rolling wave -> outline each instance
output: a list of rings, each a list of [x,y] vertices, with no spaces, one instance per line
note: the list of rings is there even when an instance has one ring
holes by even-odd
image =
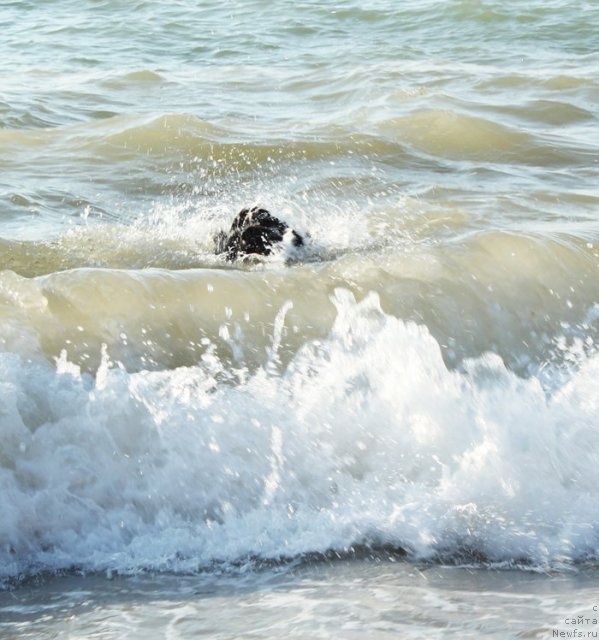
[[[595,344],[597,326],[587,318],[599,297],[596,274],[598,252],[594,244],[574,236],[518,235],[511,233],[469,233],[458,242],[451,238],[441,244],[429,243],[415,244],[408,229],[402,247],[401,236],[389,243],[389,229],[376,223],[381,238],[354,239],[358,246],[339,251],[333,244],[309,243],[303,255],[288,267],[285,253],[254,263],[230,265],[213,253],[211,237],[202,223],[167,237],[146,231],[100,225],[51,244],[17,242],[5,244],[0,282],[0,318],[5,329],[0,340],[4,350],[57,358],[65,347],[72,361],[89,371],[97,369],[102,344],[107,345],[111,356],[132,371],[147,368],[168,368],[193,365],[209,344],[217,345],[220,359],[253,367],[262,364],[277,310],[288,300],[293,301],[293,331],[285,335],[283,352],[288,360],[308,337],[326,336],[334,317],[328,297],[334,288],[342,285],[361,297],[369,291],[379,292],[385,310],[397,317],[426,325],[442,346],[447,361],[454,364],[489,350],[501,355],[511,367],[524,372],[537,370],[544,362],[563,358],[556,346],[559,336],[567,336],[569,342],[579,340],[583,351]],[[16,274],[20,266],[34,278]],[[195,237],[193,229],[202,228],[205,236]]]

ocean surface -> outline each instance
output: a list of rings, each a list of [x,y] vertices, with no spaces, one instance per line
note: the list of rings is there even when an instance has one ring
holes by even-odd
[[[0,637],[37,638],[209,637],[550,637],[571,613],[591,618],[599,600],[599,3],[594,0],[373,0],[369,3],[300,1],[2,0],[0,9]],[[214,253],[214,237],[242,207],[262,204],[310,239],[299,252],[285,246],[265,259],[231,263]]]

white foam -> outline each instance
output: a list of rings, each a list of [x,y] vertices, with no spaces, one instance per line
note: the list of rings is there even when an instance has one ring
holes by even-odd
[[[333,330],[325,341],[307,343],[284,371],[275,354],[288,306],[279,314],[268,365],[254,373],[228,370],[209,352],[196,367],[133,373],[112,365],[106,352],[96,376],[81,374],[64,353],[55,366],[4,352],[0,357],[0,577],[9,578],[41,569],[81,568],[126,572],[148,569],[191,570],[217,562],[239,562],[253,556],[273,559],[364,544],[398,544],[418,558],[480,553],[495,562],[526,561],[544,568],[596,556],[599,549],[599,434],[599,357],[590,357],[549,395],[536,378],[522,379],[507,370],[493,353],[466,363],[462,371],[448,371],[439,346],[425,327],[405,323],[382,312],[374,293],[357,304],[350,293],[340,289],[333,295],[338,314]]]

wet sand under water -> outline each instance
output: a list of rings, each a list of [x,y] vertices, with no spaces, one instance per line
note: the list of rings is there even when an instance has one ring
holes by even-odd
[[[0,636],[5,640],[87,638],[117,639],[238,638],[514,638],[595,637],[599,626],[592,623],[599,603],[599,569],[587,566],[577,571],[549,574],[518,570],[495,570],[372,560],[341,560],[228,575],[208,574],[177,576],[170,574],[109,578],[100,575],[56,577],[0,593]],[[585,624],[574,623],[585,618]]]

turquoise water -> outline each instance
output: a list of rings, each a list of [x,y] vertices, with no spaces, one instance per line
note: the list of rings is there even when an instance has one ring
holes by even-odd
[[[416,605],[406,608],[409,630],[377,605],[344,633],[403,633],[407,637],[484,632],[483,611],[466,597],[462,617],[433,616],[440,590],[457,590],[468,570],[442,573],[444,562],[476,568],[500,595],[508,632],[545,638],[563,613],[540,596],[545,588],[576,594],[576,571],[592,578],[599,551],[599,402],[597,340],[599,329],[599,5],[595,2],[444,1],[351,3],[58,1],[4,2],[0,10],[0,582],[18,593],[36,576],[46,576],[14,610],[3,599],[4,632],[66,638],[89,633],[98,620],[86,616],[82,628],[59,629],[43,618],[44,602],[65,584],[49,576],[66,573],[83,592],[92,573],[98,611],[120,617],[121,590],[104,576],[149,574],[135,619],[153,620],[154,578],[182,579],[180,598],[169,591],[162,608],[191,606],[186,586],[206,577],[221,595],[247,571],[257,591],[281,574],[291,607],[300,606],[303,578],[286,571],[307,558],[341,556],[347,564],[327,566],[304,632],[318,638],[348,603],[330,599],[342,574],[381,588],[382,602],[393,602],[394,582],[379,577],[378,563],[398,569],[399,591],[410,588],[417,567],[431,567],[445,578],[422,593],[429,607],[422,621]],[[229,227],[236,211],[257,202],[310,238],[299,255],[282,249],[264,260],[231,264],[214,253],[214,234]],[[509,570],[543,614],[525,630],[519,601],[497,569]],[[293,630],[292,624],[262,612],[271,637]],[[221,637],[243,634],[243,615],[236,615]],[[588,590],[571,607],[588,608],[596,592]],[[78,608],[70,587],[57,599]],[[244,608],[232,585],[230,606]],[[498,624],[486,631],[502,638]],[[349,562],[356,554],[372,563]]]

